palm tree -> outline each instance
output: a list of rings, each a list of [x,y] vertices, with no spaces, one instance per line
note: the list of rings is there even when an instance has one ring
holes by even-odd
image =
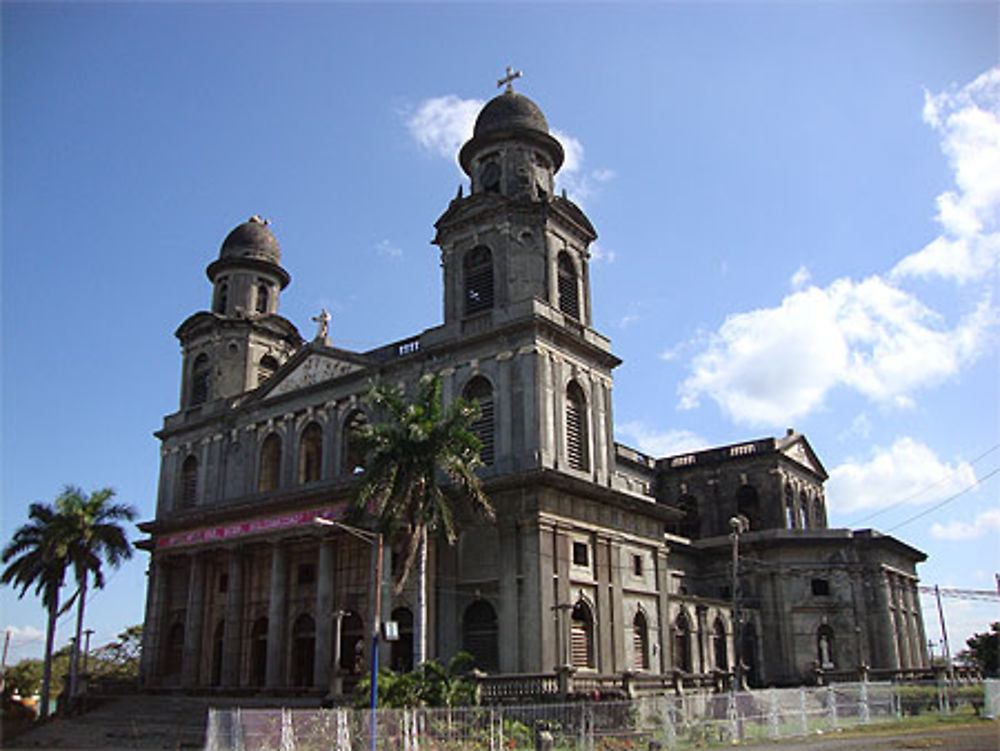
[[[396,594],[401,591],[416,564],[418,579],[414,625],[414,667],[426,661],[426,542],[429,531],[438,533],[452,546],[456,540],[453,501],[461,502],[491,521],[495,514],[475,471],[480,464],[479,453],[481,444],[470,428],[478,414],[478,407],[458,399],[444,406],[440,376],[426,375],[420,379],[416,393],[410,401],[400,389],[383,384],[374,384],[366,397],[374,412],[372,420],[358,429],[356,434],[365,452],[365,464],[355,502],[355,511],[372,515],[380,532],[403,537],[406,544],[406,555],[395,582]]]
[[[60,614],[59,607],[60,590],[63,584],[67,566],[66,553],[66,526],[64,521],[50,504],[34,503],[29,506],[29,522],[17,529],[11,540],[5,547],[0,558],[7,566],[0,577],[0,583],[20,587],[19,599],[33,586],[36,595],[40,594],[48,615],[44,656],[40,714],[42,718],[47,717],[49,708],[53,646],[57,619]]]
[[[77,692],[85,603],[91,573],[97,589],[103,588],[105,582],[102,567],[104,560],[116,569],[133,554],[132,547],[125,532],[117,522],[134,520],[137,511],[131,506],[111,502],[116,492],[107,487],[88,494],[78,487],[67,486],[55,502],[57,511],[64,520],[67,530],[67,564],[72,567],[78,587],[76,635],[70,669],[70,698],[75,697]]]

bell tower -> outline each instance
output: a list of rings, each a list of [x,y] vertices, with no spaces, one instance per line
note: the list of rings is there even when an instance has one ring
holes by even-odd
[[[441,249],[444,278],[444,323],[473,334],[533,313],[536,302],[549,309],[552,318],[577,331],[592,324],[587,248],[597,235],[582,211],[569,199],[554,194],[555,175],[565,160],[562,145],[550,134],[544,114],[533,101],[513,89],[514,74],[498,82],[507,88],[486,104],[477,117],[472,138],[461,149],[458,162],[471,181],[471,195],[456,197],[436,224],[437,233],[434,241]]]
[[[290,282],[290,275],[281,265],[281,251],[277,240],[268,227],[269,221],[254,216],[230,232],[223,242],[218,258],[207,266],[206,272],[213,286],[211,310],[197,313],[187,319],[175,332],[183,350],[183,370],[181,394],[181,409],[193,408],[216,399],[234,396],[257,387],[273,373],[303,342],[294,324],[278,314],[279,294]]]

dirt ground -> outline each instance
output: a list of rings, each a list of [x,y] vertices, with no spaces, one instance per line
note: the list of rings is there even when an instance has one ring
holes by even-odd
[[[775,743],[740,746],[753,750],[766,749],[777,751],[903,751],[913,749],[929,749],[935,751],[1000,751],[1000,722],[984,723],[970,726],[945,727],[887,734],[872,733],[850,737],[829,736]]]

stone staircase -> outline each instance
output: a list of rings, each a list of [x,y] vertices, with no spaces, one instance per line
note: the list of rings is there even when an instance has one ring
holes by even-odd
[[[153,751],[191,751],[203,749],[209,707],[304,705],[303,700],[289,702],[271,698],[202,697],[196,696],[136,694],[131,696],[108,698],[93,701],[87,712],[69,717],[57,717],[10,740],[0,738],[0,749],[32,749],[36,751],[67,751],[90,749]],[[317,707],[318,699],[307,703]]]

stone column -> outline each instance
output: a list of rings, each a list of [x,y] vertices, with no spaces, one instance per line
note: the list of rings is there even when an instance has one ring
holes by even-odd
[[[558,610],[550,610],[547,621],[555,626],[550,626],[550,632],[554,633],[555,660],[552,664],[553,668],[571,663],[569,642],[570,634],[570,615],[572,607],[569,573],[572,542],[565,528],[557,525],[555,532],[554,556],[556,580],[555,606]]]
[[[623,592],[623,572],[622,539],[616,536],[610,539],[610,558],[612,565],[610,582],[611,586],[611,603],[614,628],[611,636],[613,649],[610,668],[613,673],[628,668],[625,647],[624,631],[628,627],[623,621],[624,615]]]
[[[883,570],[879,573],[875,586],[876,617],[878,621],[878,661],[882,664],[873,664],[873,667],[882,667],[890,669],[897,669],[901,666],[898,642],[896,638],[894,608],[890,578],[888,571]]]
[[[242,652],[243,586],[243,562],[242,553],[237,547],[230,551],[228,568],[222,663],[222,685],[228,687],[238,687],[240,682],[240,659]]]
[[[537,656],[537,661],[531,668],[530,672],[548,672],[561,661],[556,649],[555,609],[556,602],[554,576],[556,563],[555,559],[554,528],[548,520],[539,520],[536,526],[527,529],[526,540],[531,543],[526,546],[526,561],[536,562],[537,567],[537,598],[531,598],[532,592],[526,593],[526,603],[529,608],[529,618],[522,622],[527,638],[521,641],[526,644],[536,644],[533,650]],[[538,602],[538,613],[530,613],[530,609],[534,602]]]
[[[912,659],[908,634],[906,605],[903,591],[904,581],[894,573],[891,577],[895,620],[895,634],[899,646],[900,658],[900,665],[903,669],[912,667]]]
[[[659,649],[659,669],[661,673],[666,673],[674,664],[672,656],[672,641],[670,637],[670,610],[669,606],[670,598],[669,594],[670,576],[668,565],[668,558],[669,550],[662,546],[654,554],[658,595]]]
[[[321,539],[318,547],[317,580],[315,614],[316,618],[314,674],[313,683],[315,687],[325,687],[330,685],[331,654],[333,621],[334,549],[332,540]]]
[[[272,544],[268,620],[266,677],[265,684],[267,688],[274,689],[284,684],[285,653],[287,648],[286,639],[286,611],[288,568],[287,549],[279,542]]]
[[[186,610],[182,670],[182,685],[187,688],[198,686],[200,681],[200,664],[203,629],[204,597],[204,560],[201,554],[196,553],[191,556],[189,564],[189,579]]]
[[[167,572],[161,557],[152,552],[148,570],[146,607],[143,630],[140,675],[140,683],[144,686],[153,686],[157,677],[159,663],[158,658],[161,652],[161,634],[164,598],[167,576]]]
[[[499,541],[499,602],[498,625],[499,668],[502,673],[514,673],[519,671],[519,659],[520,649],[518,629],[519,613],[517,591],[518,564],[517,553],[517,538],[518,530],[516,524],[504,521],[498,523]]]
[[[535,389],[536,387],[537,422],[539,437],[539,453],[540,465],[544,467],[551,467],[556,465],[555,443],[556,429],[554,421],[554,401],[552,381],[552,364],[549,354],[543,350],[535,354],[537,366]]]
[[[602,672],[613,672],[615,667],[607,663],[613,661],[613,624],[619,616],[614,612],[611,597],[611,582],[619,562],[612,559],[611,542],[606,536],[596,536],[594,554],[597,586],[596,599],[598,627],[595,635],[596,645],[600,656]]]
[[[920,646],[921,666],[930,667],[931,665],[930,657],[928,653],[928,644],[926,636],[925,626],[922,615],[922,608],[920,602],[917,581],[911,582],[914,607],[914,614],[916,619],[918,640]]]

